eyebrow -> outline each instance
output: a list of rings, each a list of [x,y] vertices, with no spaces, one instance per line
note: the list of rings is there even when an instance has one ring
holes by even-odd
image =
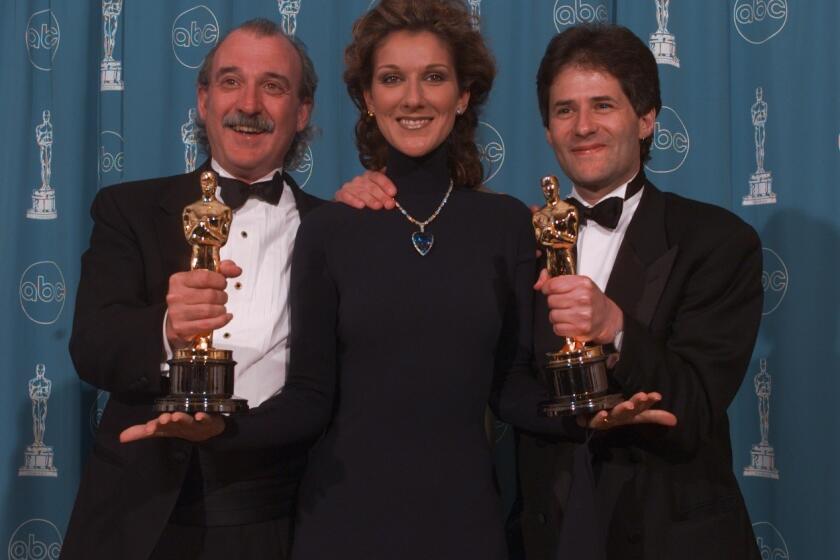
[[[587,98],[587,101],[596,103],[606,101],[610,101],[614,102],[617,100],[613,97],[608,95],[601,95],[603,96],[598,96]],[[556,101],[553,105],[553,107],[564,106],[569,105],[575,103],[575,101],[571,99],[563,99]]]
[[[262,75],[262,77],[276,80],[282,82],[284,86],[290,86],[291,83],[288,77],[282,74],[274,72],[267,72]],[[229,73],[238,73],[242,70],[236,66],[227,66],[219,68],[216,74],[216,77],[222,76]]]
[[[452,69],[449,65],[445,63],[433,63],[425,66],[424,70],[441,69]],[[384,69],[395,70],[399,70],[402,68],[400,66],[393,64],[383,64],[375,68],[375,71],[379,71]]]
[[[227,67],[222,67],[217,70],[216,75],[217,76],[224,74],[231,73],[236,73],[240,71],[240,68],[236,66],[225,66]]]
[[[289,78],[285,75],[274,72],[267,72],[263,74],[263,77],[275,80],[281,82],[284,86],[289,87],[291,86],[291,82]]]

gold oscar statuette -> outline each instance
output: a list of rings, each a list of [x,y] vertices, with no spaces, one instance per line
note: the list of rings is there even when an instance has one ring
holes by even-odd
[[[550,417],[595,412],[613,407],[624,399],[622,395],[609,393],[605,354],[601,346],[578,341],[571,337],[563,337],[563,347],[556,351],[546,353],[545,359],[540,365],[540,376],[550,392],[550,399],[540,403],[540,414]],[[576,263],[575,246],[578,237],[579,219],[577,207],[560,199],[559,182],[555,176],[546,176],[541,181],[542,191],[547,204],[533,215],[532,221],[537,242],[546,259],[546,268],[551,277],[576,274]]]
[[[155,410],[161,412],[198,412],[229,413],[246,411],[248,407],[246,399],[233,397],[235,361],[230,350],[217,349],[212,346],[212,332],[197,334],[189,346],[175,350],[173,359],[169,360],[170,372],[163,387],[168,387],[168,395],[156,399]],[[201,173],[200,181],[202,197],[184,208],[182,219],[183,232],[192,250],[190,262],[190,270],[204,269],[218,272],[220,265],[220,249],[227,241],[232,220],[232,210],[216,198],[217,178],[211,170]]]

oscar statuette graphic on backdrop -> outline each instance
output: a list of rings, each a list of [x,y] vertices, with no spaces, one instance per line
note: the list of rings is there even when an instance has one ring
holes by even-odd
[[[39,363],[35,369],[35,377],[28,381],[28,392],[32,405],[32,417],[33,443],[27,446],[24,453],[24,464],[18,470],[18,476],[57,477],[58,471],[54,464],[54,448],[44,444],[44,434],[46,430],[47,405],[52,391],[52,381],[45,377],[45,364]]]
[[[761,438],[759,443],[753,445],[751,449],[751,462],[743,471],[744,476],[750,476],[774,479],[779,480],[779,472],[775,465],[775,454],[773,446],[769,442],[769,425],[770,411],[771,377],[767,370],[767,359],[760,359],[760,372],[753,378],[755,393],[758,398],[759,421]]]
[[[776,195],[772,190],[772,174],[765,169],[766,124],[768,117],[768,104],[764,100],[762,87],[757,87],[755,91],[756,99],[751,108],[751,115],[754,131],[756,171],[751,174],[749,181],[749,194],[743,197],[742,205],[746,206],[770,204],[776,204]]]
[[[679,68],[680,64],[679,59],[676,54],[676,40],[674,34],[668,31],[667,26],[669,15],[669,6],[670,0],[655,0],[656,6],[657,31],[650,35],[649,45],[658,64],[667,64]]]
[[[469,0],[470,14],[470,18],[471,24],[474,30],[480,32],[481,14],[481,0]]]
[[[116,42],[116,35],[118,27],[118,19],[122,9],[123,0],[104,0],[102,4],[103,26],[103,45],[104,55],[100,67],[100,91],[124,91],[124,83],[122,79],[122,63],[114,58],[113,54]]]
[[[55,191],[51,184],[53,133],[53,126],[51,122],[51,110],[44,110],[42,114],[42,122],[35,129],[36,143],[39,148],[40,156],[40,165],[41,185],[32,190],[31,207],[27,210],[26,217],[30,219],[41,220],[51,220],[57,218]]]
[[[197,113],[195,108],[190,107],[188,111],[188,116],[187,121],[183,123],[180,130],[181,134],[181,139],[184,147],[185,173],[189,173],[194,171],[196,167],[198,147],[196,120]]]
[[[281,26],[285,34],[294,38],[297,28],[297,18],[301,8],[302,0],[277,0],[278,4],[278,10],[281,16]]]

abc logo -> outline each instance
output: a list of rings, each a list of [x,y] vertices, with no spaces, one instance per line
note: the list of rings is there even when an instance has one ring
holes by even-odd
[[[502,167],[505,159],[505,145],[502,137],[498,130],[488,123],[483,121],[479,121],[480,126],[478,130],[477,146],[482,164],[484,168],[484,182],[489,183],[498,173]]]
[[[583,0],[556,0],[553,13],[555,26],[558,32],[562,32],[563,28],[567,26],[585,23],[606,22],[608,18],[607,7],[598,0],[587,2]]]
[[[786,295],[789,281],[789,277],[788,270],[784,262],[778,254],[772,250],[765,247],[763,248],[764,268],[762,272],[762,284],[764,291],[763,315],[768,315],[777,309]]]
[[[58,49],[60,40],[60,29],[58,21],[51,10],[42,10],[32,14],[27,23],[25,38],[27,52],[31,65],[40,70],[47,71],[51,70],[53,60]]]
[[[8,559],[13,560],[57,560],[61,551],[62,537],[56,526],[52,523],[44,519],[30,519],[19,526],[13,533],[10,539],[8,549]]]
[[[736,29],[743,39],[752,44],[762,44],[778,34],[784,27],[787,21],[788,7],[786,0],[739,0],[735,3],[733,17]]]
[[[174,20],[172,28],[172,46],[176,59],[184,66],[191,68],[198,68],[206,55],[219,39],[220,31],[218,20],[212,11],[204,5],[198,5],[182,13]]]
[[[21,276],[19,288],[19,293],[21,308],[28,318],[38,324],[46,325],[54,323],[60,315],[64,306],[66,293],[65,280],[59,267],[53,261],[39,261],[27,267]]]
[[[652,150],[656,151],[651,160],[644,167],[654,173],[670,173],[680,168],[686,160],[690,147],[690,138],[684,123],[677,113],[672,108],[663,105],[654,126]]]
[[[789,550],[785,541],[782,535],[775,526],[768,522],[757,522],[753,524],[753,530],[756,538],[756,542],[762,559],[775,560],[789,560]]]
[[[309,146],[307,146],[306,150],[303,154],[297,166],[291,172],[292,175],[301,189],[304,188],[310,179],[314,168],[314,155]]]
[[[101,133],[101,143],[98,155],[98,167],[100,180],[110,181],[120,179],[124,168],[123,137],[115,131],[106,130]]]

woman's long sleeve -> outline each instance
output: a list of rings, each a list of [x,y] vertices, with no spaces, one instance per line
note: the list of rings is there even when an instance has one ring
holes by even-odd
[[[506,308],[497,350],[494,385],[489,404],[498,418],[523,430],[544,435],[557,436],[579,439],[584,436],[583,430],[577,426],[574,418],[546,418],[539,414],[539,402],[549,399],[549,395],[545,388],[535,377],[535,365],[533,357],[534,291],[536,264],[536,245],[529,214],[523,217],[522,226],[516,233],[516,254],[511,271],[510,297]]]
[[[337,289],[328,269],[325,247],[328,223],[319,219],[317,210],[304,220],[298,232],[292,260],[290,295],[291,325],[291,343],[290,362],[286,382],[281,392],[247,413],[226,418],[226,430],[222,435],[207,442],[207,446],[216,450],[228,450],[292,445],[309,442],[320,436],[330,420],[336,389],[336,335],[335,330],[338,301]]]

